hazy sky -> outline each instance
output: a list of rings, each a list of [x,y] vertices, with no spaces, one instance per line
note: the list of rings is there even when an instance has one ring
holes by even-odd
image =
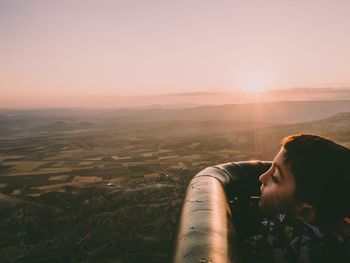
[[[177,93],[204,91],[234,92],[256,89],[277,89],[297,87],[350,86],[350,1],[344,0],[254,0],[183,0],[171,0],[78,1],[0,0],[0,90],[3,96],[11,99],[29,96],[39,96],[121,95]]]

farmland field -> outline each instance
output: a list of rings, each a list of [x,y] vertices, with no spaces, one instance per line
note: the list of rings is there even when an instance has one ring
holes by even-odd
[[[28,114],[24,117],[19,113],[13,117],[6,113],[1,114],[0,164],[0,231],[0,258],[6,262],[166,262],[171,248],[174,231],[187,184],[196,173],[208,166],[226,162],[257,159],[270,161],[278,151],[280,140],[287,135],[301,132],[316,133],[330,138],[350,147],[350,113],[341,113],[323,119],[306,122],[291,123],[215,120],[126,121],[101,114],[89,115],[78,114],[74,112],[68,115],[48,117],[40,112]]]

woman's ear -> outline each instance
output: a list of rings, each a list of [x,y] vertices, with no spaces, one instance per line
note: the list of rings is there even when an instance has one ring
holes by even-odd
[[[313,222],[316,218],[316,211],[315,207],[308,203],[301,203],[297,208],[297,213],[296,217],[305,223],[309,223]]]

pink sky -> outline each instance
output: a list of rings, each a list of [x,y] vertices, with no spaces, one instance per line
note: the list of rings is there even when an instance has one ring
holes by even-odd
[[[238,93],[247,91],[304,87],[350,87],[350,1],[332,0],[285,1],[279,0],[234,1],[230,0],[143,1],[30,1],[0,0],[0,107],[34,107],[38,105],[73,106],[85,106],[78,101],[88,97],[136,96],[141,101],[157,94],[166,94],[208,91],[222,93]]]

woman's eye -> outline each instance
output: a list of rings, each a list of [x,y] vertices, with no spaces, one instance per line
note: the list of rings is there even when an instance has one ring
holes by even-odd
[[[271,177],[274,183],[278,183],[278,181],[277,177],[273,174],[271,174]]]

